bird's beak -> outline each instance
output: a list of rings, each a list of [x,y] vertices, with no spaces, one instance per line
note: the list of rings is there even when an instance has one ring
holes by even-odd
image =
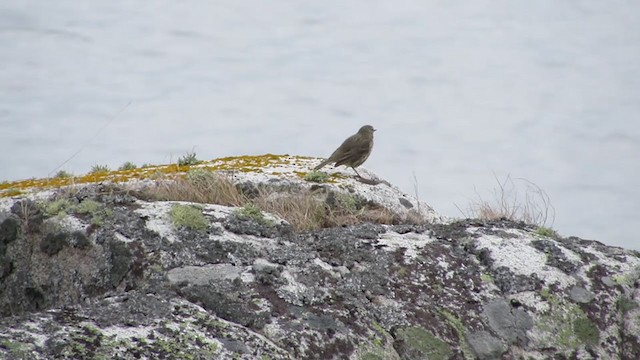
[[[374,128],[373,131],[377,131],[378,130]]]

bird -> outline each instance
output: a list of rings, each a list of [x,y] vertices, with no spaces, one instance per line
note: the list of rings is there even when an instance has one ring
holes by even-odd
[[[355,168],[359,166],[365,162],[371,153],[373,145],[373,134],[376,130],[370,125],[364,125],[359,129],[357,133],[347,138],[331,155],[331,156],[314,168],[314,170],[318,170],[330,163],[335,163],[335,166],[345,165],[351,167],[356,173],[359,178],[362,178]]]

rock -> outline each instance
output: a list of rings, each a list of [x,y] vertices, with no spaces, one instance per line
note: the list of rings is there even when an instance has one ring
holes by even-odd
[[[298,174],[314,161],[304,158],[268,156],[217,160],[201,165],[223,170],[232,168],[233,188],[247,189],[246,196],[257,196],[267,188],[281,195],[305,191],[320,197],[321,206],[304,215],[319,216],[335,210],[329,202],[350,201],[357,212],[366,204],[394,213],[366,221],[350,213],[342,226],[322,226],[299,232],[279,215],[244,211],[256,217],[245,217],[237,206],[154,200],[144,189],[155,189],[158,180],[137,180],[119,184],[89,184],[57,190],[35,190],[16,198],[0,197],[0,358],[15,359],[147,358],[240,359],[453,359],[640,358],[640,256],[635,252],[577,238],[546,238],[536,234],[533,226],[506,220],[488,221],[473,219],[449,222],[415,199],[380,181],[377,185],[363,184],[337,171],[330,182],[310,185]],[[208,228],[197,231],[173,224],[169,213],[176,204],[195,206]],[[410,222],[408,214],[423,208],[422,221]],[[261,161],[260,171],[246,163]],[[66,200],[47,207],[47,201]],[[72,210],[83,203],[83,211]]]
[[[593,300],[594,296],[594,294],[582,287],[577,286],[573,286],[570,290],[570,297],[574,302],[583,303],[588,303]]]
[[[507,349],[504,343],[486,331],[478,331],[468,335],[466,339],[474,354],[478,359],[482,360],[499,359]]]
[[[212,282],[224,280],[233,280],[240,277],[243,269],[230,264],[210,264],[212,265],[196,266],[186,266],[172,269],[167,272],[167,278],[171,284],[175,285],[180,284],[206,285]]]
[[[483,315],[487,318],[489,327],[495,332],[504,340],[509,344],[526,345],[529,340],[526,332],[533,327],[534,323],[532,318],[523,308],[514,308],[503,299],[491,301],[484,306]]]

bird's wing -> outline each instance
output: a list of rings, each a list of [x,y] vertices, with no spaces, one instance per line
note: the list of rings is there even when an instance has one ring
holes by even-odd
[[[335,161],[335,166],[339,166],[349,162],[353,161],[354,154],[360,154],[365,151],[367,151],[368,145],[364,142],[359,141],[358,134],[351,136],[345,140],[342,144],[331,156],[332,161]]]

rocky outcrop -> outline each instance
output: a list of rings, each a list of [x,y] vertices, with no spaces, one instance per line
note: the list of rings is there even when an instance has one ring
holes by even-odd
[[[376,185],[358,183],[345,175],[327,183],[310,183],[299,177],[288,177],[280,167],[277,174],[244,172],[233,175],[238,186],[267,184],[279,192],[310,191],[332,202],[330,193],[356,195],[400,214],[420,207],[422,222],[394,221],[389,224],[365,222],[310,231],[296,231],[278,215],[239,211],[237,207],[176,201],[154,201],[143,195],[140,183],[92,184],[57,190],[35,190],[0,202],[0,358],[15,359],[368,359],[559,359],[640,358],[640,254],[579,238],[550,238],[538,234],[534,226],[506,221],[486,222],[475,220],[447,221],[417,200],[382,182]]]

